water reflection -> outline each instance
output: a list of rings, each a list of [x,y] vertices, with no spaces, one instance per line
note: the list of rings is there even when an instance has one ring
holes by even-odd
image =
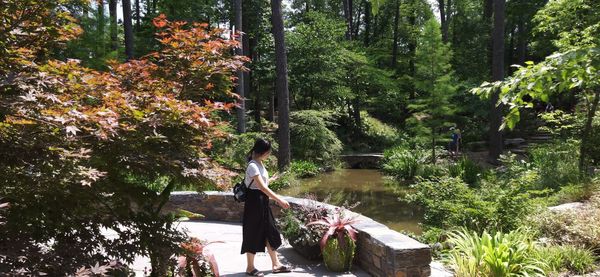
[[[421,229],[418,225],[422,218],[422,214],[419,209],[405,202],[399,200],[397,195],[392,188],[386,185],[386,180],[379,171],[375,170],[357,169],[341,169],[334,172],[321,175],[317,177],[302,180],[301,185],[282,190],[280,194],[298,197],[303,197],[308,193],[316,195],[318,200],[323,201],[329,196],[329,203],[336,205],[352,204],[357,202],[361,202],[353,211],[360,213],[388,226],[397,231],[407,231],[419,234],[421,233]]]

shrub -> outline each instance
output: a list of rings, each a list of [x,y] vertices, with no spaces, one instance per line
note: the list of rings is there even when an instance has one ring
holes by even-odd
[[[473,229],[478,229],[490,225],[488,217],[494,213],[493,206],[487,204],[477,195],[461,180],[457,178],[445,177],[428,180],[421,179],[411,186],[416,192],[407,196],[411,202],[421,205],[424,209],[424,218],[423,223],[427,226],[442,228],[448,228],[462,226],[468,226]]]
[[[370,116],[368,113],[363,111],[361,112],[362,124],[362,133],[365,138],[364,142],[371,146],[373,151],[380,151],[384,149],[400,142],[403,137],[399,130],[386,124],[375,118]]]
[[[369,115],[369,113],[363,111],[361,113],[362,125],[360,128],[355,125],[354,120],[345,113],[340,113],[336,114],[337,125],[335,131],[343,142],[348,151],[355,152],[378,152],[402,142],[404,137],[399,130]]]
[[[426,180],[421,178],[412,186],[414,193],[407,195],[408,200],[422,206],[424,210],[424,223],[427,228],[435,227],[444,229],[464,226],[470,229],[482,231],[486,229],[497,230],[512,230],[518,228],[529,213],[533,211],[533,204],[528,193],[522,191],[516,186],[512,185],[502,186],[492,183],[484,183],[480,189],[472,189],[461,179],[453,177],[443,177]]]
[[[259,138],[267,139],[271,142],[274,153],[278,147],[277,140],[272,137],[272,135],[266,133],[250,132],[239,134],[240,135],[230,135],[229,137],[216,141],[211,152],[211,156],[219,163],[232,169],[244,171],[247,165],[247,157],[255,142]],[[269,169],[273,169],[277,168],[277,163],[276,156],[272,154],[265,163],[266,167]]]
[[[293,161],[292,163],[291,161],[290,169],[291,173],[295,176],[300,178],[313,177],[320,173],[321,169],[315,164],[311,162],[307,161]]]
[[[474,232],[463,229],[462,230],[449,233],[449,242],[455,246],[444,259],[454,270],[458,276],[546,276],[546,272],[544,272],[545,265],[540,261],[535,258],[535,246],[530,233],[518,230],[507,233],[497,232],[492,235],[484,231],[481,236]]]
[[[309,110],[292,112],[290,117],[291,154],[294,159],[309,161],[324,166],[330,166],[334,164],[342,150],[342,144],[335,133],[328,128],[333,125],[332,120],[332,112]]]

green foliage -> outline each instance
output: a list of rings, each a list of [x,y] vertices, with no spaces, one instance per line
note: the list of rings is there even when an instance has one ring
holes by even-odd
[[[472,92],[488,97],[496,90],[500,90],[499,100],[508,105],[509,111],[505,117],[502,127],[512,129],[520,119],[520,108],[526,107],[531,108],[534,100],[548,102],[551,96],[563,93],[578,93],[585,109],[585,118],[581,130],[580,160],[578,166],[581,173],[587,172],[587,167],[590,163],[590,151],[593,147],[590,141],[594,133],[593,124],[600,100],[600,48],[577,48],[565,52],[553,54],[540,63],[527,62],[526,67],[519,66],[513,76],[502,82],[484,83],[479,88],[474,88]]]
[[[383,149],[391,146],[400,142],[403,137],[400,130],[390,126],[375,118],[371,116],[366,112],[361,112],[362,124],[362,133],[365,138],[364,138],[363,142],[367,144],[372,146],[372,149]]]
[[[322,171],[321,170],[318,165],[308,161],[304,161],[300,160],[301,161],[292,161],[290,166],[290,170],[293,175],[298,177],[300,178],[313,177],[320,173]]]
[[[230,168],[238,170],[245,170],[248,163],[247,159],[250,151],[255,143],[256,139],[261,138],[269,140],[275,152],[278,147],[277,141],[273,138],[271,134],[254,132],[249,132],[241,134],[233,134],[220,140],[216,140],[213,147],[210,152],[212,157],[218,162]],[[277,161],[275,155],[270,155],[268,159],[264,162],[267,168],[276,168]]]
[[[235,42],[222,40],[223,31],[211,30],[198,24],[184,28],[161,17],[155,19],[156,26],[163,29],[157,37],[162,46],[155,54],[125,63],[110,62],[108,72],[100,72],[83,66],[74,60],[63,61],[51,59],[52,47],[59,47],[77,34],[78,27],[68,12],[74,1],[11,1],[0,8],[0,36],[10,35],[0,43],[0,71],[2,76],[14,76],[0,81],[0,152],[3,158],[0,162],[0,193],[10,205],[4,214],[7,220],[0,230],[0,243],[3,247],[3,260],[0,274],[22,271],[29,275],[38,275],[43,272],[51,276],[71,275],[81,266],[107,262],[116,259],[129,263],[138,255],[150,255],[154,272],[166,272],[169,257],[179,251],[179,243],[184,235],[175,228],[173,215],[160,212],[176,185],[195,184],[199,187],[222,173],[222,168],[205,158],[212,139],[222,134],[217,127],[226,124],[214,114],[227,112],[234,105],[224,102],[235,99],[231,92],[233,73],[242,68],[245,58],[230,55]],[[103,234],[105,228],[112,228],[119,236],[108,241]]]
[[[290,85],[290,94],[294,98],[291,102],[298,109],[316,109],[324,107],[333,107],[348,91],[342,88],[344,71],[342,65],[342,44],[345,28],[343,22],[318,12],[311,12],[305,15],[303,22],[295,26],[294,30],[288,33],[286,39],[289,49],[288,53]]]
[[[562,246],[558,246],[538,247],[536,250],[536,258],[545,264],[544,270],[547,272],[551,272],[558,273],[566,271],[578,274],[583,274],[591,272],[596,268],[595,264],[596,258],[593,252],[589,250],[571,245],[566,245]]]
[[[335,134],[330,128],[333,124],[332,112],[328,112],[312,110],[306,110],[304,111],[295,111],[290,114],[290,130],[292,158],[300,160],[310,161],[321,166],[329,166],[333,165],[341,152],[342,148],[342,144]]]
[[[553,1],[549,1],[547,5],[536,14],[535,21],[537,25],[534,31],[539,34],[550,37],[554,44],[562,51],[571,49],[574,47],[595,47],[600,46],[600,16],[597,12],[600,8],[600,2],[593,0],[557,0]]]
[[[278,179],[273,181],[269,183],[269,188],[273,190],[273,191],[277,191],[288,187],[298,185],[299,182],[294,174],[290,172],[285,172],[281,174],[280,174]]]
[[[455,272],[459,276],[492,276],[496,277],[507,276],[546,276],[546,272],[543,271],[544,263],[535,258],[535,246],[530,233],[520,230],[518,230],[507,233],[498,232],[491,234],[485,231],[480,235],[465,229],[449,233],[449,241],[454,247],[445,260]]]
[[[580,184],[583,180],[578,171],[573,169],[577,167],[579,156],[577,151],[578,145],[577,141],[568,140],[566,141],[557,141],[545,144],[540,144],[530,148],[529,157],[527,160],[518,160],[515,155],[502,156],[501,160],[504,166],[497,175],[504,180],[519,183],[523,189],[532,190],[544,190],[559,191],[563,186]]]
[[[534,211],[534,206],[528,193],[521,191],[518,185],[510,184],[501,185],[489,182],[482,183],[481,188],[475,189],[471,188],[459,178],[447,177],[441,177],[428,180],[420,180],[412,186],[414,193],[408,195],[408,200],[423,207],[424,211],[424,217],[423,224],[427,227],[445,228],[466,227],[472,230],[477,230],[481,231],[486,229],[497,230],[513,230],[519,227],[528,214]]]
[[[418,177],[428,179],[437,176],[442,176],[444,168],[438,165],[431,164],[431,151],[417,146],[417,147],[412,148],[405,144],[386,150],[384,153],[384,159],[382,169],[386,174],[392,176],[396,179],[402,181],[411,181]]]
[[[580,182],[581,178],[578,171],[574,170],[577,166],[579,157],[577,149],[579,144],[571,140],[565,141],[558,141],[548,144],[544,144],[533,147],[529,150],[530,158],[530,162],[534,170],[538,173],[540,189],[550,188],[557,191],[561,186],[568,184],[576,184]]]
[[[466,157],[462,157],[456,163],[451,163],[448,167],[448,172],[449,176],[453,177],[457,177],[463,180],[463,181],[471,186],[476,186],[478,185],[483,173],[483,169],[473,161]]]
[[[412,117],[407,123],[414,128],[413,132],[419,135],[426,135],[434,142],[439,135],[441,128],[450,125],[448,121],[449,117],[454,111],[454,107],[450,101],[456,90],[450,62],[452,53],[448,46],[442,42],[440,27],[436,19],[431,18],[425,25],[423,30],[417,47],[415,61],[415,85],[421,95],[409,104],[409,108],[412,112]],[[436,159],[435,152],[432,152],[434,163]]]

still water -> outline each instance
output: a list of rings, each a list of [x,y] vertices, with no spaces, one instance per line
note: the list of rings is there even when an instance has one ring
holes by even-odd
[[[329,197],[328,203],[335,205],[342,205],[346,202],[351,205],[357,202],[361,203],[352,210],[355,212],[360,213],[377,221],[397,231],[408,231],[419,235],[422,231],[418,224],[422,218],[422,214],[417,207],[400,200],[392,187],[386,185],[386,179],[378,170],[360,169],[340,169],[333,172],[320,175],[314,178],[302,179],[300,185],[291,187],[278,192],[283,195],[287,195],[297,197],[305,197],[309,193],[315,195],[318,200],[322,201]]]

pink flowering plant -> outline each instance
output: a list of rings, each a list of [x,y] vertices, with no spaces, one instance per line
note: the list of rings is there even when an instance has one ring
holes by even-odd
[[[351,225],[358,222],[355,216],[348,216],[344,213],[344,209],[337,208],[330,216],[311,222],[306,226],[317,225],[322,225],[327,228],[320,242],[321,249],[324,261],[328,269],[339,272],[349,271],[355,254],[357,236],[357,232]]]

